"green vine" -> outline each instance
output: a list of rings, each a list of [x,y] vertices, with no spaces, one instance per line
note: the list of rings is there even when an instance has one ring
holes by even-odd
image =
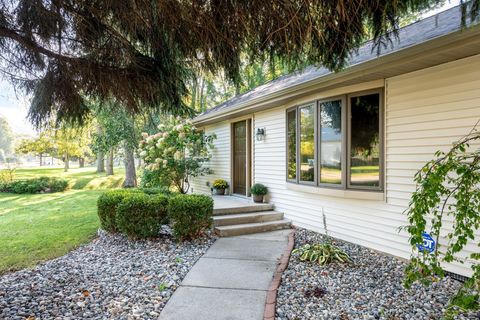
[[[469,259],[473,271],[472,280],[480,279],[480,252],[471,253],[468,257],[460,257],[459,254],[468,243],[476,243],[480,248],[480,242],[474,237],[480,226],[480,149],[478,145],[480,134],[476,125],[470,133],[455,143],[448,152],[436,151],[435,159],[430,161],[415,175],[414,180],[417,186],[416,190],[413,194],[407,212],[409,225],[402,228],[407,230],[410,235],[410,243],[413,249],[412,257],[407,267],[404,282],[405,286],[410,287],[416,280],[427,285],[439,277],[444,277],[444,272],[440,264],[456,261],[462,263]],[[436,241],[435,249],[433,253],[416,249],[423,244],[423,232],[429,232]],[[444,224],[447,217],[452,217],[453,225],[445,228]],[[441,237],[445,237],[447,243],[442,246],[438,243]],[[476,147],[471,145],[477,143]]]

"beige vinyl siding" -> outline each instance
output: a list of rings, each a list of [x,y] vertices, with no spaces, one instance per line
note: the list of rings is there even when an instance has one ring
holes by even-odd
[[[415,173],[424,163],[432,158],[437,149],[447,150],[452,143],[469,132],[480,116],[480,55],[434,67],[391,78],[385,80],[385,200],[359,200],[346,197],[336,197],[308,192],[312,187],[301,187],[306,191],[294,190],[286,181],[285,111],[292,104],[255,113],[255,128],[266,127],[266,140],[259,142],[255,141],[254,152],[254,181],[266,184],[269,188],[270,201],[297,225],[323,233],[322,213],[326,216],[328,231],[333,236],[407,259],[411,253],[407,234],[398,231],[399,227],[406,224],[406,218],[402,213],[407,207],[411,194],[415,189],[413,178]],[[451,264],[446,266],[446,270],[465,275],[471,274],[468,265]],[[463,253],[468,254],[477,248],[471,243]],[[325,95],[319,91],[319,97]]]
[[[230,147],[231,143],[230,132],[230,122],[221,122],[205,127],[204,129],[206,134],[210,134],[215,133],[217,137],[214,143],[214,148],[212,151],[212,156],[211,160],[207,165],[214,172],[210,175],[197,177],[193,179],[192,187],[194,193],[200,193],[211,194],[210,187],[207,186],[207,182],[211,183],[216,179],[224,179],[231,185],[230,172]]]

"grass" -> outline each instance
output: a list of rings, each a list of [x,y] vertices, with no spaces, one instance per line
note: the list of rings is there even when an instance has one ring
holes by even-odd
[[[60,168],[17,169],[15,179],[22,179],[43,176],[53,176],[69,180],[72,189],[61,193],[26,195],[20,195],[0,193],[0,274],[11,271],[33,266],[39,262],[60,256],[84,243],[88,242],[95,234],[99,224],[96,212],[96,201],[103,189],[119,187],[123,181],[123,170],[117,169],[115,176],[107,177],[102,174],[95,174],[95,168],[72,169],[66,173]]]
[[[17,169],[15,172],[15,179],[29,179],[44,176],[55,177],[69,180],[69,185],[72,190],[83,190],[104,189],[121,187],[124,177],[125,168],[115,168],[114,171],[115,175],[106,177],[104,173],[100,174],[96,173],[94,168],[90,167],[85,168],[79,168],[71,169],[65,173],[63,168],[39,168]]]

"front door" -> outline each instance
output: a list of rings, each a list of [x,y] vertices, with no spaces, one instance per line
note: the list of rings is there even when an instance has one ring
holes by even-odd
[[[233,193],[243,195],[247,195],[247,151],[247,138],[248,132],[247,120],[233,123],[233,189]]]

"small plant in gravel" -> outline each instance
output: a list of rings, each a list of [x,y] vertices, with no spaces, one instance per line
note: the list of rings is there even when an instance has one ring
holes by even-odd
[[[323,221],[326,239],[324,243],[306,244],[292,251],[293,254],[298,254],[300,261],[306,261],[315,262],[321,265],[323,265],[334,262],[347,263],[351,263],[352,261],[349,255],[340,248],[334,245],[331,241],[328,231],[325,214],[323,212]]]
[[[162,291],[160,292],[167,290],[168,288],[168,284],[164,283],[161,283],[158,287],[159,291]]]
[[[329,242],[324,243],[310,244],[306,244],[301,247],[296,249],[292,251],[294,254],[298,254],[300,261],[306,261],[315,262],[322,265],[335,262],[346,263],[351,263],[352,261],[348,254],[338,247]]]

